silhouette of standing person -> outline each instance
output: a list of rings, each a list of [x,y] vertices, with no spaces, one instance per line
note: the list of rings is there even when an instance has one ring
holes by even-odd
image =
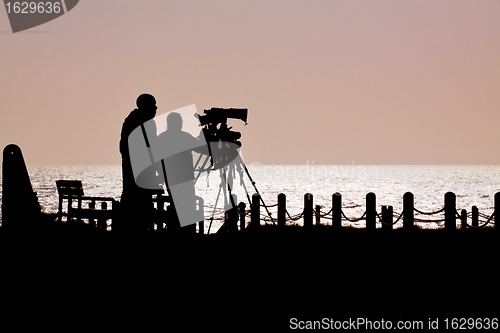
[[[195,222],[197,222],[196,207],[195,182],[193,160],[193,151],[208,154],[207,150],[203,140],[196,138],[189,133],[182,130],[183,126],[183,120],[181,115],[176,112],[172,112],[166,117],[167,129],[157,136],[155,151],[163,157],[163,164],[165,168],[166,180],[166,184],[169,188],[171,193],[176,213],[181,226],[185,226],[191,231],[195,231],[196,227]]]
[[[155,117],[157,108],[154,96],[147,94],[141,94],[136,101],[137,108],[132,111],[126,118],[122,126],[119,148],[122,158],[122,173],[123,189],[121,197],[122,214],[122,226],[124,230],[131,231],[146,230],[148,223],[144,220],[149,218],[149,212],[153,209],[152,198],[153,191],[139,187],[136,183],[134,178],[130,156],[128,141],[129,136],[133,130],[140,126],[152,126],[155,128],[148,128],[148,132],[152,133],[156,133],[156,126],[154,121],[148,121]],[[146,121],[147,124],[143,125]]]

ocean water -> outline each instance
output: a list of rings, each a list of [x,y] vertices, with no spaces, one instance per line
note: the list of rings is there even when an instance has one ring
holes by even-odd
[[[380,214],[380,205],[393,205],[396,219],[402,210],[402,199],[405,192],[409,191],[414,194],[416,209],[426,212],[437,211],[443,207],[445,193],[452,190],[457,196],[457,210],[466,209],[469,213],[474,204],[482,214],[481,222],[493,213],[494,197],[495,193],[500,191],[500,166],[420,166],[334,165],[317,165],[310,163],[305,165],[267,165],[253,164],[247,165],[248,172],[234,173],[233,193],[237,194],[237,202],[243,201],[249,206],[246,192],[250,196],[258,190],[267,206],[277,204],[277,195],[284,192],[287,196],[287,210],[291,217],[299,215],[303,210],[304,194],[312,193],[314,197],[314,205],[320,205],[324,214],[331,209],[332,194],[338,192],[342,194],[342,208],[345,215],[351,219],[361,217],[365,210],[365,196],[369,191],[377,195],[377,209]],[[27,166],[33,188],[37,195],[44,212],[57,212],[58,198],[55,181],[59,179],[75,179],[82,180],[85,194],[91,196],[107,196],[119,199],[121,194],[121,168],[117,165],[103,165],[99,166]],[[213,214],[215,220],[209,232],[215,232],[220,225],[220,219],[224,210],[224,186],[222,186],[218,202],[217,196],[221,183],[219,171],[213,171],[208,175],[203,174],[198,180],[196,186],[197,194],[205,199],[204,215],[207,221],[204,227],[208,230],[209,221]],[[419,224],[425,228],[439,228],[443,226],[443,222],[426,222]],[[427,216],[416,213],[414,217],[432,220],[439,220],[443,218],[442,214]],[[343,224],[358,227],[364,227],[365,221],[351,222],[344,220]],[[273,207],[268,209],[275,220],[277,208]],[[324,224],[332,223],[330,219],[324,218],[320,221]],[[302,218],[289,223],[302,224]],[[262,208],[262,214],[267,215],[266,209]],[[250,176],[255,183],[255,189],[250,180]],[[268,217],[265,223],[272,223]],[[402,221],[394,226],[400,227]]]

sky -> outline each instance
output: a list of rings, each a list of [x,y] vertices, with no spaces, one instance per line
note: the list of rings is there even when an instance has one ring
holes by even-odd
[[[12,33],[5,9],[0,8],[0,145],[19,144],[28,165],[120,164],[118,145],[123,120],[135,107],[135,100],[140,93],[151,93],[157,98],[158,114],[195,103],[199,113],[211,107],[249,108],[248,123],[245,127],[239,120],[229,120],[230,125],[242,133],[242,153],[246,164],[500,164],[500,0],[344,0],[274,0],[256,1],[234,0],[141,0],[82,0],[70,12],[50,22],[22,32]]]

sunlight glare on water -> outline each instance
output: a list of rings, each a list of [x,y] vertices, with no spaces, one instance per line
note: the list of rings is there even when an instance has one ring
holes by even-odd
[[[486,215],[492,214],[494,194],[500,191],[500,166],[387,166],[353,165],[317,165],[309,163],[304,165],[267,165],[253,164],[247,165],[249,173],[267,206],[277,203],[277,194],[284,192],[287,196],[287,210],[291,216],[302,213],[305,193],[312,193],[314,197],[314,205],[322,205],[322,212],[328,212],[331,207],[332,194],[338,192],[342,194],[342,205],[345,215],[350,218],[359,218],[365,212],[365,196],[369,191],[377,195],[377,208],[380,213],[380,205],[392,205],[396,214],[402,212],[402,199],[405,192],[409,191],[414,194],[416,209],[428,212],[443,208],[445,192],[452,191],[457,195],[457,210],[465,209],[469,212],[474,204]],[[82,180],[86,195],[113,197],[119,201],[122,189],[121,178],[121,167],[116,165],[105,165],[101,166],[33,166],[28,168],[33,190],[37,192],[40,203],[44,212],[57,212],[58,198],[55,181],[59,179],[73,179]],[[208,220],[212,214],[221,179],[218,171],[212,171],[209,176],[201,176],[196,185],[197,194],[205,199],[205,215]],[[244,201],[249,206],[244,188],[235,186],[238,201]],[[220,196],[215,213],[215,217],[220,217],[223,210],[223,190]],[[250,197],[255,191],[247,175],[243,173],[246,188]],[[364,227],[364,220],[356,223],[344,223],[353,226]],[[429,223],[422,226],[434,228],[443,225],[438,223]],[[214,222],[211,232],[216,231],[221,222]],[[277,209],[274,207],[269,209],[275,219]],[[240,184],[240,176],[236,173],[235,184]],[[329,224],[331,220],[324,219],[322,223]],[[296,222],[302,224],[302,218]],[[265,208],[261,213],[266,214]]]

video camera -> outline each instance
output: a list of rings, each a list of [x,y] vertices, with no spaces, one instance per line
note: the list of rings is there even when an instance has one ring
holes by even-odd
[[[246,123],[247,121],[248,109],[232,108],[227,109],[221,108],[213,108],[204,110],[205,116],[199,116],[199,119],[202,126],[209,124],[216,124],[227,123],[227,118],[236,119],[240,119]]]
[[[241,142],[237,140],[241,138],[241,132],[231,131],[231,127],[227,127],[227,119],[239,119],[247,123],[248,109],[232,108],[227,109],[221,108],[204,109],[205,116],[197,115],[201,125],[204,126],[203,131],[207,142],[216,142],[220,141],[234,143],[241,147]]]

